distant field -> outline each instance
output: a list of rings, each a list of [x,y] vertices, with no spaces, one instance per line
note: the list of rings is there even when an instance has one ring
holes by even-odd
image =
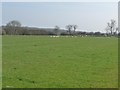
[[[2,60],[3,66],[3,83],[2,83],[4,88],[57,88],[107,88],[111,88],[118,87],[118,42],[117,38],[97,37],[64,37],[32,36],[3,36],[3,41],[2,46],[3,44],[2,50],[3,48],[2,56],[3,62]]]

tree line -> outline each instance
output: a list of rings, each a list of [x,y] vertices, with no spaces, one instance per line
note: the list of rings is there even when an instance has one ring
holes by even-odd
[[[53,29],[47,28],[46,29],[44,28],[26,27],[23,27],[19,21],[15,20],[9,22],[4,26],[2,26],[2,35],[64,35],[75,36],[79,36],[77,35],[82,36],[120,36],[120,33],[118,27],[116,27],[116,21],[112,19],[111,21],[107,23],[107,27],[105,29],[106,33],[96,32],[88,32],[76,31],[78,27],[78,25],[67,25],[65,26],[66,30],[62,29],[61,30],[59,26],[55,26]]]

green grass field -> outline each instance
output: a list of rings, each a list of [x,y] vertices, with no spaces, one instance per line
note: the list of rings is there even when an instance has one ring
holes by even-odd
[[[2,36],[0,34],[0,89],[2,89]]]
[[[109,38],[105,37],[56,37],[56,38],[45,36],[3,36],[2,49],[3,76],[3,83],[2,87],[7,88],[113,88],[118,87],[118,39],[113,37]]]

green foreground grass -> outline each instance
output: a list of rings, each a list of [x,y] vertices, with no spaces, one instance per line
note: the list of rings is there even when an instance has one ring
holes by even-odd
[[[2,89],[2,35],[0,35],[0,89]]]
[[[117,38],[97,37],[63,37],[55,38],[46,36],[3,36],[3,45],[2,50],[3,48],[2,56],[3,62],[2,60],[3,66],[3,83],[2,83],[4,88],[57,88],[113,88],[118,87],[118,42]]]

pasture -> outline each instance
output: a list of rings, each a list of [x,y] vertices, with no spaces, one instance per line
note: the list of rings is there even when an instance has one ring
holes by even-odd
[[[2,36],[0,34],[0,90],[2,87]]]
[[[3,74],[2,81],[3,79],[2,86],[4,88],[117,88],[118,86],[118,39],[113,37],[109,38],[105,37],[60,37],[38,36],[3,36],[2,39],[2,56]]]

